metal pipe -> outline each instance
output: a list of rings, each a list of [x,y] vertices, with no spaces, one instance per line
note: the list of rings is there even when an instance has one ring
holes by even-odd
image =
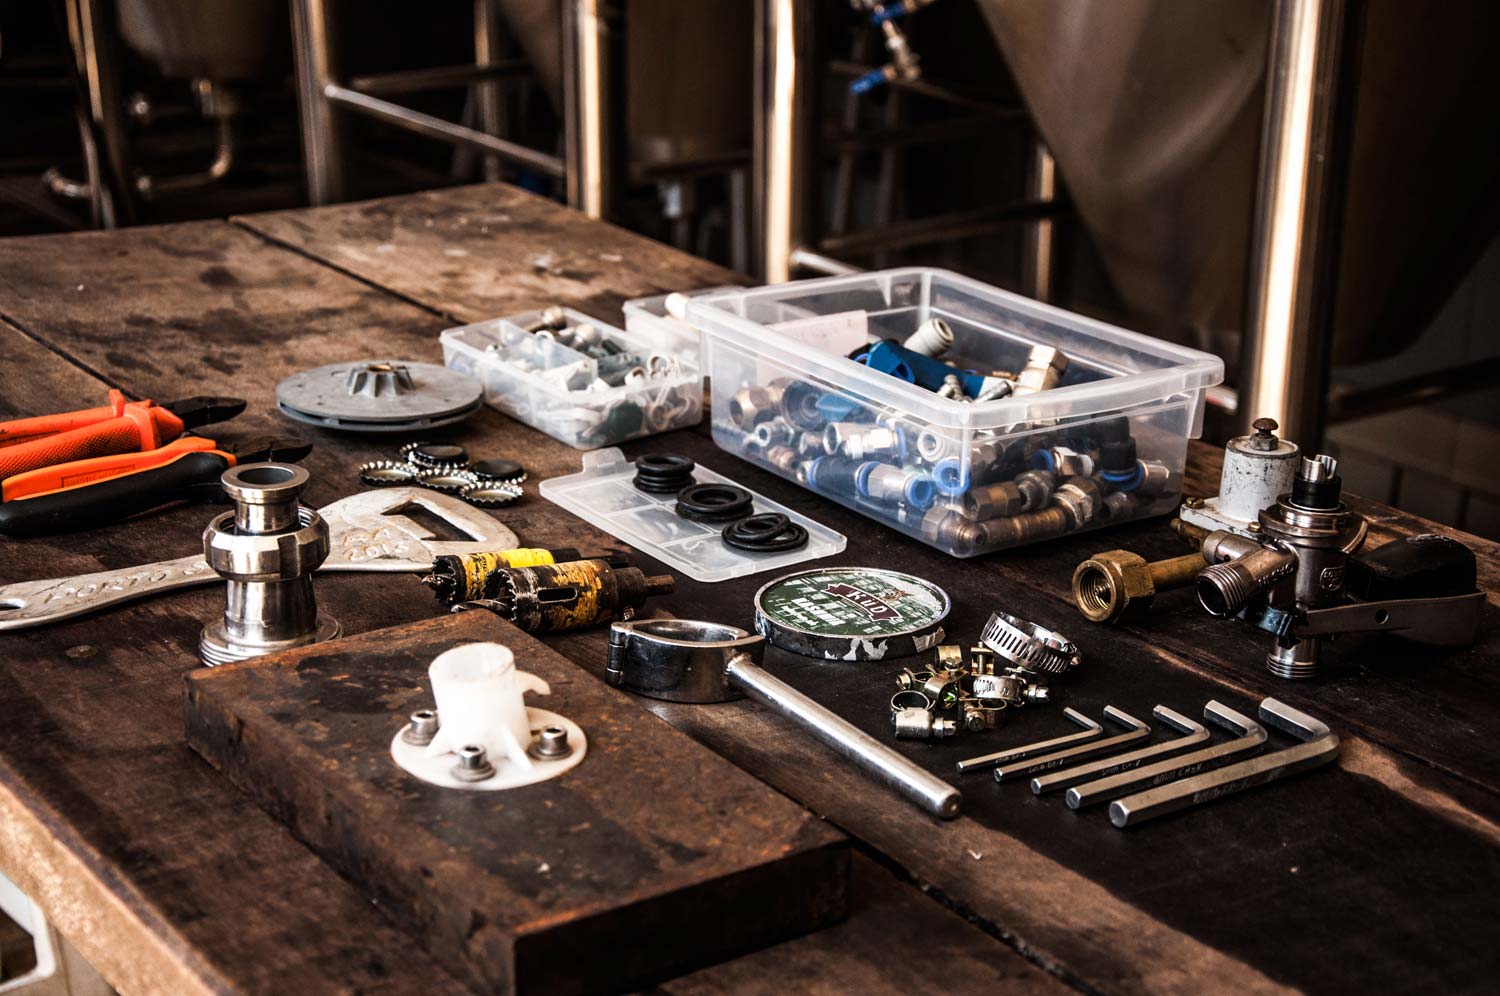
[[[608,63],[607,26],[601,12],[601,0],[563,0],[563,58],[565,109],[566,188],[568,204],[595,219],[604,217],[610,196],[608,166],[612,154],[604,89],[611,68]]]
[[[323,88],[328,102],[404,128],[415,133],[449,142],[466,144],[550,176],[562,177],[565,171],[564,162],[557,157],[387,101],[332,83]]]
[[[1323,402],[1328,372],[1337,186],[1330,182],[1337,168],[1335,109],[1345,17],[1345,0],[1276,0],[1270,46],[1246,326],[1242,349],[1237,423],[1243,432],[1252,418],[1276,418],[1285,435],[1312,449],[1321,438]]]
[[[789,255],[789,266],[792,270],[803,269],[834,276],[850,275],[864,272],[861,268],[843,262],[802,247],[797,247]]]
[[[1040,219],[1027,228],[1023,264],[1023,288],[1026,295],[1040,301],[1050,301],[1053,291],[1053,258],[1054,222],[1049,219]],[[1026,193],[1029,201],[1049,203],[1056,198],[1056,163],[1047,146],[1039,136],[1034,140]]]
[[[890,224],[880,229],[826,237],[818,242],[817,251],[836,256],[847,254],[855,255],[882,249],[892,249],[984,234],[1002,226],[1054,216],[1060,209],[1056,202],[1021,201],[997,205]]]
[[[118,91],[118,75],[115,49],[114,4],[109,0],[67,0],[66,15],[75,79],[81,91],[76,110],[86,169],[86,182],[76,188],[90,197],[93,223],[107,229],[134,222],[136,209],[130,177],[129,158],[123,104]]]
[[[928,812],[942,819],[952,819],[958,815],[961,804],[961,793],[955,788],[773,676],[742,655],[733,659],[725,671],[729,682],[749,697],[797,723],[823,743],[849,758],[882,783],[915,802]]]
[[[346,84],[349,89],[365,94],[390,96],[466,85],[479,82],[521,75],[530,71],[531,65],[526,59],[511,59],[472,66],[462,65],[434,67],[351,77]]]
[[[497,65],[502,44],[500,15],[495,0],[474,0],[474,62],[476,69],[487,70]],[[488,77],[474,86],[479,128],[483,133],[498,138],[504,133],[504,112],[501,89],[497,77]],[[502,179],[502,159],[493,153],[484,155],[484,178],[492,183]]]
[[[782,283],[791,277],[791,249],[803,241],[803,219],[807,204],[804,169],[808,92],[811,81],[805,64],[811,26],[806,0],[756,0],[755,126],[754,131],[754,215],[758,255],[757,268],[767,283]]]
[[[328,87],[334,85],[334,59],[328,12],[329,0],[292,0],[291,13],[296,68],[295,77],[309,202],[315,206],[343,200],[345,189],[342,146],[333,108],[325,95]]]
[[[1335,395],[1330,400],[1326,421],[1331,424],[1396,410],[1495,386],[1500,383],[1500,356],[1471,362],[1456,368],[1451,367],[1423,373],[1394,382]]]
[[[886,85],[895,90],[901,90],[961,107],[1003,118],[1027,118],[1027,111],[1021,107],[1002,105],[949,86],[932,83],[924,79],[907,80],[897,77],[886,80]],[[828,70],[838,75],[858,77],[867,74],[875,67],[841,60],[835,60],[828,64]]]

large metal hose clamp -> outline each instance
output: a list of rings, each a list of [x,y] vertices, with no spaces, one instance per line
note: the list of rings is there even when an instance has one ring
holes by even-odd
[[[654,619],[635,622],[616,622],[611,626],[606,680],[610,685],[653,698],[688,703],[722,702],[743,697],[744,693],[731,685],[728,679],[732,664],[739,658],[758,665],[764,653],[765,638],[734,627],[700,620]]]

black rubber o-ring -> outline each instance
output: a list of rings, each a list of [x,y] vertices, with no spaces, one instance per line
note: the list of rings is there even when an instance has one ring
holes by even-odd
[[[774,536],[762,539],[746,540],[738,537],[734,531],[734,523],[724,529],[722,537],[726,545],[751,552],[781,552],[800,548],[809,542],[809,536],[805,528],[798,524],[791,523],[783,530]]]
[[[781,513],[761,513],[742,518],[726,527],[726,532],[733,531],[738,539],[749,542],[759,539],[771,539],[785,531],[792,524],[787,516]]]
[[[683,488],[677,495],[676,511],[679,516],[695,521],[723,521],[745,517],[753,509],[753,496],[746,490],[737,486],[714,483],[700,483]]]
[[[635,460],[636,474],[632,482],[638,490],[655,494],[675,494],[684,488],[693,484],[693,472],[696,465],[692,460],[684,456],[673,454],[647,454]]]

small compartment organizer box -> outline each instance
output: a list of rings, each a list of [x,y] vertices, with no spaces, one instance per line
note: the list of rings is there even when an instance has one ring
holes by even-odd
[[[718,446],[955,556],[964,557],[1170,511],[1179,503],[1188,440],[1200,434],[1205,389],[1222,380],[1223,362],[1209,354],[1132,333],[935,268],[902,268],[693,298],[687,305],[688,322],[703,332],[704,363],[710,380],[713,435]],[[942,360],[976,383],[1008,378],[1017,386],[1011,396],[981,402],[947,396],[914,382],[909,369],[884,372],[853,359],[883,340],[905,341],[930,319],[941,318],[953,334]],[[1052,378],[1044,390],[1022,373],[1040,362]]]
[[[667,320],[625,331],[569,309],[561,309],[569,325],[562,332],[543,328],[542,312],[531,312],[445,330],[440,337],[446,366],[480,381],[488,404],[578,449],[591,449],[699,423],[702,417],[702,377],[697,330]]]

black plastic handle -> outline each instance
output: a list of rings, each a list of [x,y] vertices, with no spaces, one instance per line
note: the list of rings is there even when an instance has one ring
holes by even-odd
[[[212,500],[221,493],[218,489],[219,476],[231,465],[226,457],[215,452],[198,451],[188,453],[169,464],[50,494],[0,503],[0,534],[18,537],[37,536],[97,528],[170,503],[187,500]]]

